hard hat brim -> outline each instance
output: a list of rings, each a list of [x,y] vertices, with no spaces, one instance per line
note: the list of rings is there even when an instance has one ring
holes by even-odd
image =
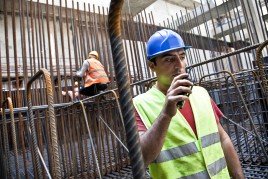
[[[162,51],[161,51],[158,53],[151,55],[153,56],[148,56],[147,60],[149,60],[149,61],[158,56],[164,53],[175,50],[179,49],[183,49],[186,50],[192,48],[192,46],[183,46],[185,47],[181,47],[177,48],[178,47],[170,49],[169,49]]]

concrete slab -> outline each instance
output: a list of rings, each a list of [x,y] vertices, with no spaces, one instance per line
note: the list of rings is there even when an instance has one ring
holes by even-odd
[[[194,0],[166,0],[166,2],[168,2],[172,4],[176,5],[190,9],[194,9],[192,8],[197,7],[201,4]]]
[[[226,23],[221,26],[215,27],[215,31],[216,32],[212,31],[212,36],[216,38],[220,38],[225,36],[227,35],[231,35],[235,33],[236,31],[246,28],[245,18],[244,17],[240,17],[240,21],[239,19],[235,19]]]
[[[155,0],[125,0],[123,7],[123,11],[124,13],[128,13],[131,12],[133,16],[134,15],[135,15],[139,13],[146,8],[155,2],[157,1]]]
[[[156,0],[127,0],[124,2],[123,11],[123,12],[127,13],[131,12],[133,15],[137,15],[139,13],[143,10],[147,8],[147,7],[156,2]],[[196,6],[198,6],[201,4],[193,0],[166,0],[164,1],[178,6],[183,7],[190,9],[193,9]],[[195,6],[193,5],[195,4]]]
[[[218,15],[225,14],[226,14],[226,10],[228,6],[229,11],[230,10],[239,5],[240,5],[240,1],[238,0],[230,0],[218,5],[217,3],[217,8],[215,4],[211,2],[207,4],[203,4],[203,7],[201,6],[198,7],[194,10],[190,12],[186,15],[180,18],[179,20],[179,24],[181,24],[177,27],[181,30],[188,31],[195,27],[196,27],[202,24],[206,21],[208,21],[214,19],[218,17]]]

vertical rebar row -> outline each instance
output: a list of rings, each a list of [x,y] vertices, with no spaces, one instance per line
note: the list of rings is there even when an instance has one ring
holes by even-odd
[[[5,40],[5,44],[6,60],[6,70],[8,83],[7,84],[8,96],[11,96],[11,88],[10,67],[9,49],[9,43],[8,26],[8,19],[7,12],[8,14],[7,10],[8,12],[7,5],[7,1],[5,0],[3,1],[4,11],[4,24]]]

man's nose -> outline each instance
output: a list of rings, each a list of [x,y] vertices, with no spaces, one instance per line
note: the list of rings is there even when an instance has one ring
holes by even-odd
[[[176,57],[176,61],[175,59],[176,63],[176,66],[180,68],[183,66],[181,58],[178,54]]]

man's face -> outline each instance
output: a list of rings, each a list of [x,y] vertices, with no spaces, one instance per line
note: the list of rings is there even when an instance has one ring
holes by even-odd
[[[169,87],[174,77],[182,73],[185,73],[186,62],[185,57],[185,53],[184,49],[180,49],[172,51],[163,54],[158,57],[156,57],[155,62],[156,60],[156,64],[155,64],[152,62],[149,63],[150,68],[155,72],[158,78],[158,82],[165,86]]]

